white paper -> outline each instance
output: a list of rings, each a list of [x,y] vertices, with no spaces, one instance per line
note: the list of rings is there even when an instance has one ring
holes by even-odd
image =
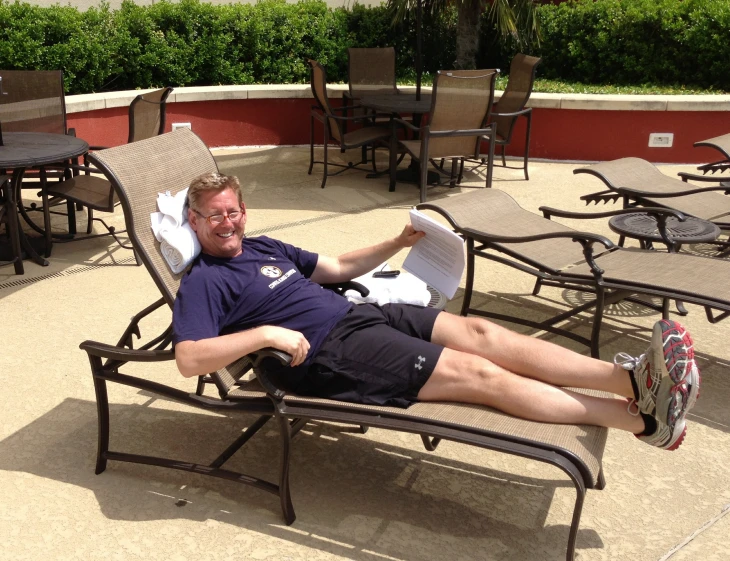
[[[453,297],[459,285],[465,264],[463,239],[443,225],[415,209],[411,209],[410,214],[411,223],[415,229],[427,233],[411,249],[403,264],[403,268],[438,290],[449,299]]]

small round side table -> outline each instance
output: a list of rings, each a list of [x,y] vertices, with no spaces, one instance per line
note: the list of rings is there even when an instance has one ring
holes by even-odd
[[[625,237],[638,239],[642,248],[653,249],[653,242],[665,243],[659,232],[656,218],[644,212],[635,212],[612,217],[608,223],[612,231],[620,235],[619,245],[623,246]],[[682,244],[689,243],[698,243],[714,241],[720,234],[720,228],[712,222],[689,216],[682,222],[672,216],[668,218],[666,224],[667,235],[674,243],[667,249],[671,251],[678,251]]]

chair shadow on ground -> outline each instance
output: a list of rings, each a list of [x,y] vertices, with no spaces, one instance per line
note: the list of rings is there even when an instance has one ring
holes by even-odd
[[[650,324],[662,317],[655,310],[635,303],[624,301],[607,307],[604,313],[604,320],[601,330],[601,359],[611,361],[616,353],[622,351],[637,356],[644,352],[651,337]],[[541,321],[587,301],[592,297],[589,293],[566,290],[542,292],[536,297],[531,294],[525,294],[473,291],[472,307],[515,317],[527,318],[534,321]],[[726,406],[730,395],[730,377],[726,376],[730,365],[728,361],[703,352],[701,342],[695,341],[695,355],[702,374],[702,386],[701,397],[687,418],[717,430],[730,434],[730,409]],[[586,312],[563,323],[559,326],[590,338],[593,314]],[[589,354],[587,347],[559,335],[540,331],[540,337],[583,354]],[[500,322],[504,327],[533,336],[539,332],[535,329],[507,322]],[[464,290],[460,289],[447,308],[450,312],[459,313]],[[702,321],[706,321],[703,310],[697,306],[687,306],[691,316],[702,314]],[[660,298],[651,298],[652,304],[660,304]],[[682,318],[672,314],[681,322]]]
[[[449,441],[440,445],[447,454],[433,454],[352,435],[352,427],[311,422],[295,439],[291,473],[292,495],[298,517],[292,527],[285,527],[275,496],[235,483],[155,467],[110,461],[106,471],[95,476],[96,407],[92,401],[68,398],[0,443],[0,470],[23,472],[92,490],[106,519],[129,521],[184,519],[199,521],[214,519],[298,544],[358,560],[386,557],[414,561],[449,559],[456,542],[462,558],[484,558],[485,545],[493,552],[489,559],[533,560],[538,550],[542,559],[564,559],[573,498],[572,484],[558,470],[532,462],[541,478],[526,477],[448,458]],[[111,446],[138,453],[152,453],[193,461],[210,462],[254,417],[245,414],[230,418],[185,411],[146,406],[158,401],[152,400],[144,405],[111,405]],[[271,479],[279,460],[274,429],[257,436],[231,460],[231,468]],[[565,523],[545,526],[547,514],[559,488],[564,505]],[[578,549],[604,547],[595,530],[583,527],[578,534]],[[496,457],[491,452],[467,446],[470,456],[488,463]],[[402,435],[420,444],[417,435]]]

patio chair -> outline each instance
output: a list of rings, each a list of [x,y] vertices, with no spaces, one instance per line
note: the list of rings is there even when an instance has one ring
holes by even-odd
[[[93,216],[95,211],[112,213],[118,201],[111,182],[99,175],[99,170],[89,166],[86,157],[83,166],[69,166],[75,173],[59,183],[50,185],[46,190],[47,194],[59,200],[67,200],[68,236],[60,238],[60,242],[77,241],[111,235],[120,246],[132,250],[132,246],[121,241],[117,236],[124,231],[117,231],[114,226],[110,226],[101,218]],[[129,106],[128,117],[129,128],[128,139],[130,143],[161,134],[165,128],[166,101],[173,88],[168,87],[136,96]],[[80,206],[87,207],[87,222],[86,237],[77,237],[75,209]],[[107,231],[103,233],[92,235],[94,221],[101,223]],[[50,255],[52,238],[47,234],[46,256]],[[50,227],[46,224],[46,230],[50,235]],[[91,147],[97,151],[104,147]],[[143,165],[144,160],[139,161]]]
[[[48,71],[0,70],[0,120],[3,124],[3,132],[42,132],[75,135],[73,129],[67,130],[63,77],[61,70]]]
[[[730,174],[722,175],[730,170],[730,133],[720,136],[705,140],[699,141],[694,143],[694,147],[709,147],[717,150],[722,154],[723,159],[698,166],[697,169],[702,174],[697,174],[682,172],[678,174],[686,183],[688,180],[704,182],[716,182],[725,179],[720,185],[730,187]],[[718,176],[714,175],[719,172]]]
[[[573,174],[585,173],[596,176],[604,182],[609,189],[580,197],[587,203],[615,201],[622,197],[624,209],[637,206],[649,206],[676,209],[684,214],[712,222],[725,231],[730,230],[730,198],[724,195],[730,188],[721,184],[708,187],[696,187],[664,174],[654,164],[639,158],[623,158],[574,169]],[[726,240],[717,240],[709,243],[725,248],[730,248],[730,242]]]
[[[0,178],[0,224],[4,224],[6,235],[8,239],[8,259],[0,260],[0,266],[5,265],[13,264],[15,269],[15,274],[23,274],[21,250],[17,220],[17,213],[11,186],[11,177],[3,174]]]
[[[502,167],[511,167],[506,164],[505,152],[506,146],[511,144],[516,123],[520,117],[524,117],[526,121],[525,147],[522,168],[524,172],[525,179],[529,181],[528,167],[531,127],[532,107],[526,107],[533,89],[537,66],[542,62],[541,58],[520,54],[514,56],[511,62],[507,86],[492,111],[491,117],[496,125],[496,133],[495,144],[501,148]],[[482,158],[480,163],[485,164],[488,158]]]
[[[442,215],[466,241],[467,261],[466,282],[461,315],[471,314],[508,321],[559,334],[588,346],[593,357],[599,357],[600,334],[605,306],[624,300],[661,311],[664,318],[668,317],[670,299],[693,303],[704,307],[709,321],[715,323],[730,315],[730,287],[726,280],[730,274],[730,262],[683,253],[666,253],[652,250],[626,249],[617,246],[604,236],[578,231],[550,220],[550,216],[570,218],[604,218],[634,212],[633,208],[597,213],[576,213],[541,207],[544,217],[522,209],[507,193],[494,189],[484,189],[442,199],[437,202],[417,205],[419,209],[432,210]],[[509,316],[471,307],[474,282],[475,260],[478,256],[512,267],[537,277],[533,295],[537,295],[542,286],[552,286],[596,294],[594,299],[542,322]],[[562,322],[593,308],[591,338],[586,337],[556,326]],[[641,210],[659,218],[673,216],[683,221],[684,214],[671,209],[645,208]],[[636,295],[662,298],[661,307],[640,298]],[[662,236],[669,237],[665,229]]]
[[[308,174],[311,175],[314,164],[323,164],[324,168],[321,188],[324,188],[328,177],[337,175],[349,169],[364,169],[359,166],[367,163],[366,149],[363,152],[363,156],[358,164],[349,163],[343,164],[329,161],[328,151],[331,140],[337,144],[341,152],[350,149],[363,147],[372,151],[372,169],[376,174],[375,150],[376,146],[387,147],[390,136],[389,127],[373,125],[374,114],[356,115],[348,117],[343,114],[349,110],[360,109],[356,106],[333,108],[329,102],[326,86],[327,82],[325,69],[315,60],[307,60],[310,67],[310,78],[312,93],[316,103],[310,110],[310,162]],[[322,123],[324,134],[323,144],[324,154],[322,161],[314,161],[314,126],[315,120]],[[345,124],[361,124],[360,128],[347,132]],[[343,168],[333,173],[328,173],[328,165]]]
[[[171,328],[134,349],[140,321],[154,310],[173,304],[182,274],[173,275],[164,261],[149,225],[150,213],[156,210],[156,200],[161,177],[169,188],[183,189],[199,174],[217,170],[216,163],[205,145],[192,131],[182,129],[172,133],[90,154],[89,159],[111,179],[119,195],[131,243],[162,294],[162,298],[136,315],[115,346],[86,340],[80,347],[88,353],[95,387],[99,425],[96,473],[104,472],[109,460],[160,466],[242,483],[278,495],[285,520],[290,525],[295,519],[288,483],[292,439],[309,420],[331,421],[376,427],[420,435],[427,450],[434,451],[442,439],[468,444],[536,460],[558,467],[571,479],[577,494],[569,533],[566,559],[572,560],[586,489],[602,488],[606,485],[600,465],[608,431],[600,427],[544,424],[514,418],[486,407],[445,403],[417,403],[407,409],[363,405],[287,394],[276,387],[266,374],[264,366],[267,360],[287,360],[286,356],[274,350],[263,350],[211,375],[219,394],[217,398],[188,393],[146,378],[142,363],[174,361],[174,351],[169,349]],[[107,387],[110,383],[125,385],[210,411],[225,412],[240,411],[259,415],[217,459],[206,465],[190,461],[138,455],[109,449],[110,414]],[[274,420],[279,431],[278,445],[281,459],[277,467],[272,466],[273,482],[224,469],[225,462],[268,422]],[[126,430],[155,430],[154,426],[126,426]],[[147,165],[138,166],[142,157]],[[143,373],[133,372],[138,366]]]
[[[489,164],[486,183],[487,187],[491,186],[491,164],[493,160],[495,125],[486,125],[492,104],[497,73],[494,69],[482,71],[439,71],[434,80],[429,121],[426,125],[419,128],[402,119],[393,119],[394,122],[415,133],[417,140],[397,140],[394,129],[391,141],[393,145],[390,152],[390,190],[394,191],[396,180],[396,156],[398,151],[395,146],[409,154],[420,163],[420,201],[425,203],[428,184],[428,163],[434,159],[452,159],[452,180],[454,176],[455,166],[464,157],[478,157],[482,135],[490,135],[490,153],[488,159]]]

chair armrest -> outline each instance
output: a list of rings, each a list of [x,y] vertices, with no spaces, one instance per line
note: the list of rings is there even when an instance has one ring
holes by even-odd
[[[90,355],[115,361],[130,362],[160,362],[174,360],[174,350],[148,350],[130,349],[98,342],[90,340],[86,340],[78,346]]]
[[[504,113],[498,113],[496,112],[491,114],[491,117],[516,117],[527,114],[532,112],[532,108],[529,107],[522,110],[516,112]]]
[[[100,150],[104,150],[110,148],[107,146],[91,146],[90,145],[89,150],[93,150],[95,151]]]
[[[264,348],[249,355],[252,359],[252,368],[257,377],[267,394],[276,400],[281,401],[285,395],[285,391],[277,388],[261,365],[263,361],[268,358],[272,358],[278,360],[281,364],[285,366],[291,363],[292,356],[282,351],[272,348]]]
[[[553,216],[575,219],[595,219],[640,212],[654,216],[658,218],[662,216],[666,219],[671,216],[675,217],[682,222],[686,220],[686,216],[679,211],[665,208],[649,207],[626,208],[594,213],[575,212],[563,210],[545,206],[542,206],[538,208],[543,214],[544,217],[549,219]]]
[[[629,189],[622,187],[618,187],[615,189],[619,194],[630,197],[634,197],[638,196],[642,197],[659,198],[670,198],[712,191],[722,191],[726,192],[729,190],[728,186],[717,185],[710,187],[698,187],[681,191],[667,192],[656,192],[644,191],[637,189]]]
[[[421,128],[415,126],[411,123],[400,118],[393,118],[392,121],[393,123],[401,125],[416,132],[420,132]]]
[[[332,284],[323,284],[322,287],[333,291],[340,295],[344,296],[344,293],[348,290],[354,290],[360,293],[364,297],[369,295],[369,289],[360,283],[353,281],[345,281],[347,282]]]
[[[494,129],[494,125],[492,124],[487,126],[487,128],[481,129],[454,130],[452,131],[429,131],[428,136],[432,138],[447,137],[472,136],[484,136],[492,133]]]
[[[582,244],[586,243],[590,244],[599,243],[608,249],[615,247],[614,243],[604,236],[587,232],[574,231],[552,232],[527,236],[497,236],[468,228],[460,228],[457,233],[466,234],[481,241],[487,241],[491,243],[520,243],[544,240],[548,239],[569,238]]]
[[[724,180],[730,181],[730,177],[728,176],[725,177],[712,175],[703,175],[695,174],[687,172],[679,172],[678,175],[684,182],[688,182],[689,180],[701,182],[716,182]]]

